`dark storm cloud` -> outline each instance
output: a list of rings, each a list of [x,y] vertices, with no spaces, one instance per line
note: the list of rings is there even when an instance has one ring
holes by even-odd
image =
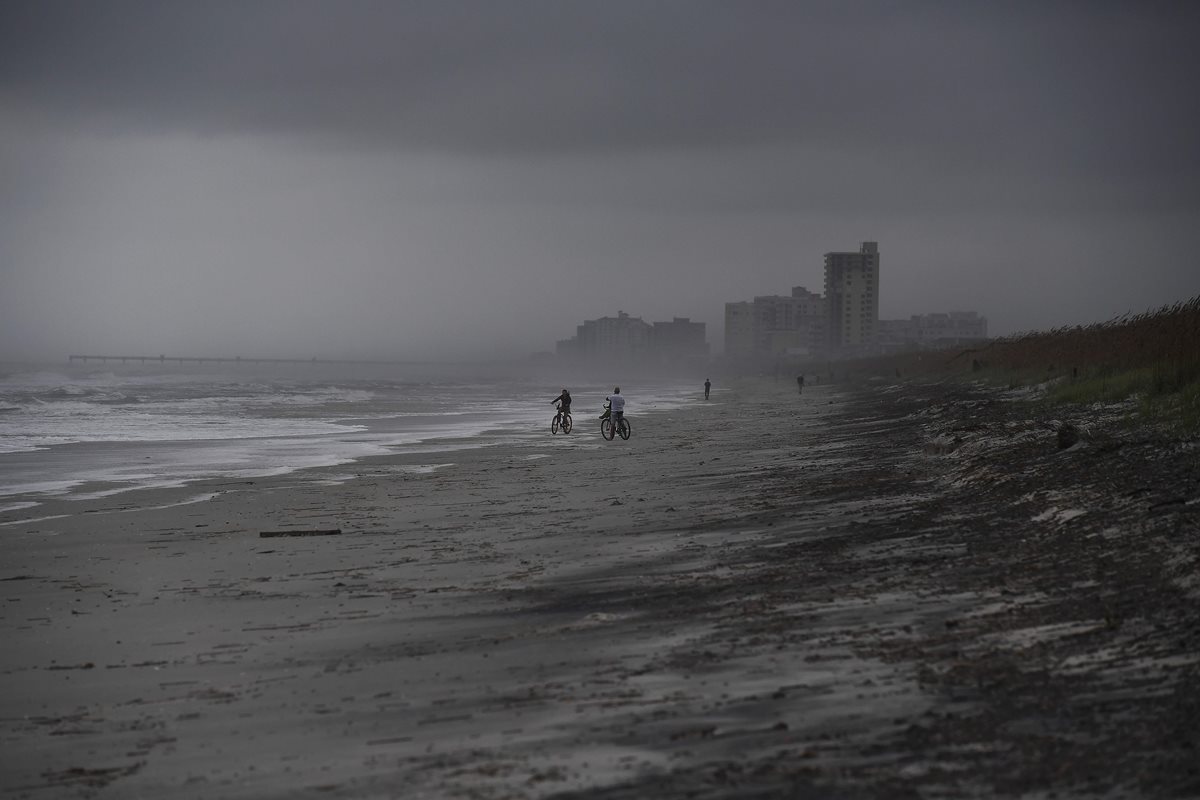
[[[1022,3],[574,2],[151,2],[6,3],[0,35],[0,85],[9,102],[29,111],[62,115],[65,124],[107,124],[216,133],[258,131],[311,135],[378,147],[414,147],[496,154],[795,144],[880,148],[916,160],[929,151],[966,168],[976,161],[1033,162],[1075,172],[1103,166],[1129,177],[1195,171],[1198,104],[1190,83],[1200,64],[1193,40],[1200,13],[1170,4]]]
[[[625,309],[654,319],[686,314],[705,321],[719,349],[723,303],[804,284],[820,289],[821,254],[877,238],[885,258],[884,316],[973,307],[992,317],[994,333],[1103,318],[1200,292],[1191,244],[1200,216],[1200,101],[1191,81],[1200,71],[1200,6],[1164,3],[788,2],[447,0],[432,2],[174,0],[75,2],[9,0],[0,4],[0,357],[28,344],[52,354],[81,346],[307,354],[522,352],[550,347],[582,320]],[[637,298],[600,274],[638,286]]]

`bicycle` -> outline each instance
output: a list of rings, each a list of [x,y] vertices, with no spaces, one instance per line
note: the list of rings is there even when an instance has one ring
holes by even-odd
[[[604,439],[611,441],[617,434],[624,440],[629,440],[631,433],[631,426],[627,418],[622,415],[615,423],[610,416],[601,419],[601,432]]]
[[[569,411],[564,412],[560,409],[553,419],[551,426],[552,434],[557,434],[560,430],[565,434],[569,434],[573,426],[571,415]]]

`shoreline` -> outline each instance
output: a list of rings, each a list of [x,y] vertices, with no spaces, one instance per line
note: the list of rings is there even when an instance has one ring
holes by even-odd
[[[190,506],[122,509],[113,497],[33,530],[5,529],[6,563],[0,576],[5,762],[0,788],[18,795],[212,797],[726,797],[813,792],[836,797],[1094,795],[1103,788],[1146,797],[1195,790],[1194,745],[1180,734],[1194,718],[1200,664],[1196,531],[1195,445],[1150,442],[1099,422],[1082,448],[1058,451],[1052,430],[998,393],[961,386],[808,387],[803,397],[765,380],[720,391],[709,404],[637,416],[631,441],[603,442],[597,432],[466,451],[452,468],[404,472],[430,455],[376,457],[358,464],[347,482],[321,487],[279,478],[237,486]],[[259,532],[341,528],[341,535],[261,539]],[[1104,488],[1127,473],[1146,482],[1133,497]]]
[[[265,480],[282,475],[340,469],[374,457],[389,457],[410,452],[451,451],[540,439],[549,424],[550,406],[534,400],[506,401],[491,409],[477,401],[443,410],[395,411],[395,397],[361,399],[364,412],[350,408],[309,412],[314,415],[300,418],[286,414],[286,402],[262,423],[268,426],[306,424],[326,431],[306,434],[237,435],[227,438],[170,438],[77,440],[0,453],[0,506],[20,503],[92,498],[94,492],[122,493],[197,484],[203,481]],[[680,384],[657,384],[645,387],[638,413],[655,413],[698,403],[695,391]],[[150,425],[152,435],[171,436],[171,427],[155,429],[156,421]],[[594,390],[584,389],[580,398],[599,404]],[[0,523],[19,523],[0,512]],[[252,420],[246,416],[235,420],[241,427]],[[532,387],[522,386],[522,396],[529,398]],[[134,424],[126,419],[119,426],[123,431]],[[182,416],[166,414],[168,422]]]

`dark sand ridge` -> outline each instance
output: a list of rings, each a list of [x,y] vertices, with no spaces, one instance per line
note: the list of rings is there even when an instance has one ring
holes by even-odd
[[[331,472],[358,474],[346,483],[317,487],[292,477],[123,495],[36,510],[69,517],[1,527],[3,773],[0,789],[19,797],[763,797],[1030,796],[1183,796],[1200,794],[1195,738],[1200,654],[1196,447],[1094,418],[1081,446],[1059,451],[1052,421],[983,390],[931,387],[854,391],[769,383],[741,386],[698,409],[637,415],[631,441],[604,443],[584,413],[570,439],[545,437],[522,446],[374,459]],[[342,536],[259,538],[260,530],[333,528]],[[210,500],[155,509],[211,492]],[[412,468],[454,461],[433,473]]]

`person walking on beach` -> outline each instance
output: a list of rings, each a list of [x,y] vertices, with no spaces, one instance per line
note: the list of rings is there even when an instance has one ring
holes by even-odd
[[[563,388],[560,395],[550,402],[553,404],[560,403],[559,411],[564,415],[569,415],[572,400],[570,394],[566,388]]]
[[[804,386],[804,376],[800,374],[797,378],[798,390],[798,394],[802,394]]]
[[[704,385],[704,396],[707,401],[710,395],[711,384],[710,380],[706,378]]]

